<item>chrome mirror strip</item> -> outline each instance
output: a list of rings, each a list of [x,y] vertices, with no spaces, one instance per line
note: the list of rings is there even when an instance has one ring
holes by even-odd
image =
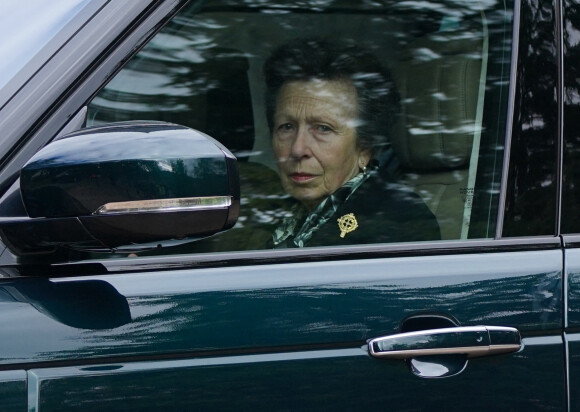
[[[121,202],[111,202],[99,207],[93,214],[96,215],[109,215],[125,213],[143,213],[177,211],[188,211],[201,210],[222,209],[230,207],[232,203],[232,196],[213,196],[209,197],[199,197],[183,198],[161,199],[144,200]]]

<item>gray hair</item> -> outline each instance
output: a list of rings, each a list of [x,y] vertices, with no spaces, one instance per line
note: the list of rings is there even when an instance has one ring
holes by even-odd
[[[270,128],[272,131],[277,95],[284,84],[291,81],[328,80],[346,81],[353,84],[357,93],[359,123],[356,128],[357,134],[357,144],[363,149],[370,150],[374,155],[389,142],[391,130],[400,111],[400,97],[390,71],[384,67],[374,55],[354,43],[339,43],[318,39],[299,39],[281,46],[274,50],[263,66],[266,83],[266,112]]]

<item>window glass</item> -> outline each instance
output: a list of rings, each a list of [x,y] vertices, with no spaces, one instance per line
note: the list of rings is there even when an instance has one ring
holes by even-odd
[[[94,99],[89,107],[88,125],[141,119],[169,121],[203,131],[228,147],[237,156],[241,183],[241,216],[233,229],[211,238],[183,245],[182,252],[220,251],[494,237],[500,181],[508,90],[512,24],[511,2],[465,1],[415,2],[377,1],[299,1],[288,5],[263,0],[229,1],[196,2],[182,12],[139,53]]]
[[[511,143],[510,166],[506,194],[505,214],[502,237],[511,237],[555,235],[555,218],[557,205],[558,153],[558,46],[554,31],[558,5],[552,2],[540,2],[534,5],[523,5],[520,16],[517,76],[518,80],[514,100],[514,120]]]
[[[580,215],[577,210],[580,203],[580,109],[580,8],[576,1],[565,1],[564,48],[565,52],[564,59],[564,131],[563,198],[562,204],[561,233],[580,233]]]

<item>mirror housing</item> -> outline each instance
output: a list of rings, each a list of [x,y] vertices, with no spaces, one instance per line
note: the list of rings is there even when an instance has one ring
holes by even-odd
[[[19,181],[0,199],[0,235],[7,246],[17,255],[51,252],[60,247],[82,250],[110,250],[122,246],[193,237],[208,236],[232,227],[238,218],[240,193],[236,158],[221,144],[205,134],[182,126],[159,122],[123,122],[89,128],[69,134],[41,149],[22,169]]]

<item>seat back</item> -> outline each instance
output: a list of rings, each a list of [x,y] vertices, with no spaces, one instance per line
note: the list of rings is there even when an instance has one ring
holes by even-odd
[[[201,51],[191,49],[188,54],[189,59],[178,60],[160,53],[147,53],[132,61],[100,94],[91,104],[89,118],[94,124],[141,119],[157,120],[175,123],[194,128],[210,135],[226,146],[237,155],[247,160],[248,153],[253,149],[255,135],[253,117],[252,101],[248,77],[249,60],[247,56],[235,49],[223,48],[214,48]]]
[[[401,95],[402,111],[401,121],[393,137],[393,148],[403,168],[405,183],[421,196],[438,220],[443,239],[458,239],[468,237],[469,220],[477,166],[485,84],[487,47],[487,37],[485,31],[480,28],[471,32],[461,32],[457,31],[439,32],[417,40],[408,46],[401,61],[394,69],[395,78]]]

